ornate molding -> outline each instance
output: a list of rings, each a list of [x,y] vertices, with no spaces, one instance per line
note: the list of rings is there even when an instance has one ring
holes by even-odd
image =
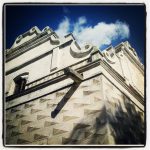
[[[81,58],[86,56],[91,53],[92,49],[93,51],[93,46],[90,44],[88,44],[81,48],[80,47],[77,43],[76,41],[73,41],[70,47],[70,51],[71,55],[75,58]]]
[[[141,63],[134,57],[133,56],[129,51],[126,46],[125,46],[123,42],[121,43],[115,47],[115,49],[116,53],[120,51],[123,51],[123,54],[127,56],[131,62],[133,62],[137,68],[141,71],[142,74],[144,74],[144,67],[142,63]]]
[[[20,45],[28,41],[34,37],[41,33],[41,32],[38,27],[37,28],[36,26],[32,28],[28,31],[23,34],[18,36],[11,48],[15,48]],[[32,36],[33,35],[35,36]]]
[[[47,32],[48,34],[53,32],[53,30],[48,26],[47,26],[41,31],[43,32]]]
[[[103,50],[103,54],[105,58],[108,63],[112,64],[116,63],[117,59],[115,51],[115,49],[111,46],[108,48],[104,51]]]
[[[11,50],[7,52],[6,57],[6,62],[7,62],[17,57],[31,49],[39,45],[48,40],[49,40],[49,38],[52,33],[51,34],[43,33],[41,34],[27,42],[19,46],[14,49],[9,49]]]
[[[116,56],[121,59],[124,57],[124,52],[125,51],[121,50],[120,51],[116,53]]]
[[[13,45],[11,48],[6,50],[6,62],[7,62],[13,59],[27,51],[39,45],[48,40],[50,40],[51,44],[57,45],[61,43],[60,42],[58,38],[58,37],[54,31],[53,33],[53,30],[47,26],[48,27],[46,27],[41,31],[36,27],[31,28],[30,30],[19,36],[18,36]]]
[[[51,35],[50,37],[50,41],[52,45],[56,45],[60,44],[60,40],[59,39],[54,36],[56,35]]]

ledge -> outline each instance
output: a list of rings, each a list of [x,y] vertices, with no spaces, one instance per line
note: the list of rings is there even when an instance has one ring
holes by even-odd
[[[76,71],[72,69],[69,67],[68,67],[64,69],[64,73],[70,77],[71,77],[72,81],[73,79],[75,83],[79,83],[83,81],[83,76]]]

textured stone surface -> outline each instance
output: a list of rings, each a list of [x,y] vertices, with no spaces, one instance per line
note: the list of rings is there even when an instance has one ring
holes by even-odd
[[[18,37],[11,49],[7,50],[6,65],[5,72],[6,70],[5,91],[7,96],[5,108],[4,123],[5,129],[4,138],[6,144],[29,145],[34,145],[79,144],[144,144],[145,140],[144,111],[144,68],[139,59],[135,51],[128,42],[123,42],[115,47],[109,47],[102,52],[101,52],[95,47],[89,44],[85,46],[81,47],[77,44],[73,36],[70,34],[61,39],[50,29],[47,27],[40,31],[35,28],[33,28],[24,34]],[[24,72],[28,73],[27,83],[24,90],[17,94],[14,93],[16,85],[13,79]],[[70,69],[69,74],[65,70],[69,67]],[[34,44],[32,40],[33,36],[36,39]],[[20,49],[19,45],[24,46]],[[12,60],[14,56],[18,56]]]
[[[11,109],[7,111],[7,128],[6,132],[12,134],[7,134],[7,143],[10,144],[47,144],[90,144],[134,144],[138,143],[141,144],[145,141],[143,140],[144,132],[144,127],[141,116],[142,112],[125,96],[102,76],[98,76],[90,80],[91,85],[88,87],[88,81],[81,83],[78,88],[74,91],[67,103],[63,103],[63,99],[65,99],[66,93],[71,92],[75,88],[70,88],[59,91],[51,95],[46,96],[32,102],[27,103],[17,107]],[[54,117],[51,117],[52,112],[54,112]],[[12,119],[12,113],[16,119]],[[105,97],[102,100],[102,95]],[[57,106],[61,105],[61,107]]]

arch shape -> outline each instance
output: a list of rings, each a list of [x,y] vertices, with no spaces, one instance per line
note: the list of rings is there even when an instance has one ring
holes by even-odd
[[[17,76],[13,79],[14,81],[14,82],[20,78],[20,77],[24,78],[28,78],[29,72],[25,72]]]

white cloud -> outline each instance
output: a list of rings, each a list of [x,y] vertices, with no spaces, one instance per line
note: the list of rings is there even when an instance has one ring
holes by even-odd
[[[62,21],[59,25],[57,30],[56,31],[56,32],[60,37],[64,37],[63,36],[68,34],[69,33],[70,23],[68,18],[66,16],[64,20],[62,20]]]
[[[113,41],[119,38],[121,39],[128,38],[130,33],[129,28],[129,27],[127,24],[120,21],[116,21],[115,23],[110,23],[100,22],[94,26],[86,26],[87,20],[85,17],[79,17],[76,23],[71,23],[67,17],[59,24],[57,31],[56,29],[56,33],[57,32],[59,36],[63,36],[69,33],[70,29],[71,31],[77,40],[80,44],[84,44],[89,42],[96,46],[100,47],[103,45],[108,45],[112,43],[112,41]]]
[[[78,22],[76,22],[80,25],[85,24],[87,22],[86,17],[83,16],[78,18]]]

